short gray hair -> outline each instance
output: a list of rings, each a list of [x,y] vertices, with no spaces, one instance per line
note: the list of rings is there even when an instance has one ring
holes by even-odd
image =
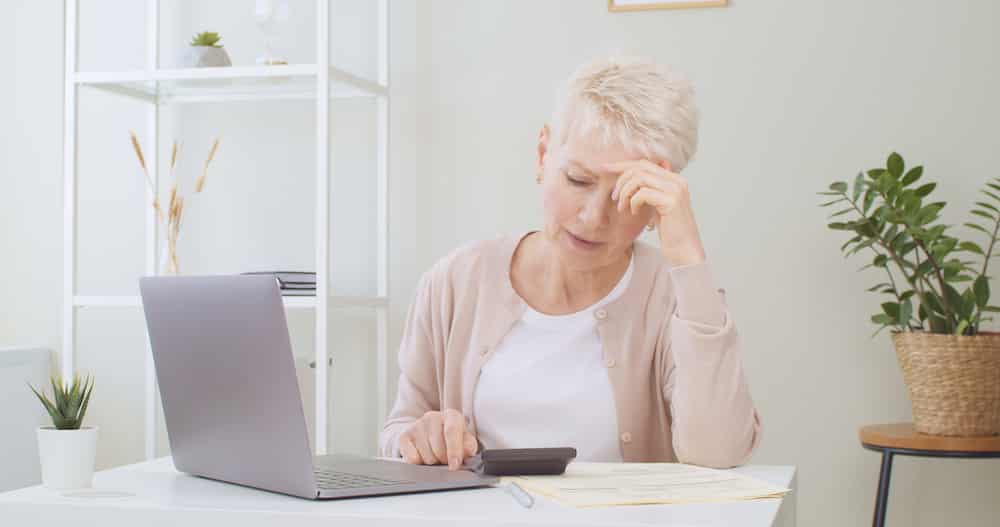
[[[695,105],[692,86],[684,76],[667,67],[644,58],[625,56],[599,57],[579,67],[567,80],[558,94],[552,120],[554,135],[560,144],[565,144],[571,130],[581,134],[596,132],[596,139],[603,145],[619,145],[653,159],[666,159],[675,173],[686,167],[696,150],[698,130],[698,112]]]

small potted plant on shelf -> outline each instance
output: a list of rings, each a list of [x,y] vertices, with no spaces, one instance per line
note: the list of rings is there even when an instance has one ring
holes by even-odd
[[[230,58],[223,45],[219,43],[221,38],[217,32],[206,32],[199,33],[193,37],[191,41],[185,57],[185,65],[188,67],[227,67],[232,65]]]
[[[37,434],[43,485],[51,489],[60,490],[87,488],[91,486],[95,462],[98,427],[82,427],[94,385],[92,378],[82,379],[75,375],[69,386],[61,379],[51,378],[52,400],[29,384],[29,388],[33,391],[45,408],[52,419],[53,426],[38,427]]]
[[[889,326],[899,363],[910,395],[915,429],[921,433],[956,436],[979,436],[1000,434],[1000,333],[981,330],[981,323],[991,320],[984,314],[1000,311],[1000,307],[990,305],[988,266],[1000,250],[996,246],[1000,224],[1000,177],[987,182],[971,213],[973,217],[964,226],[985,238],[983,245],[948,234],[951,226],[938,222],[945,201],[928,202],[937,183],[922,181],[923,166],[915,166],[906,172],[903,157],[893,152],[884,165],[858,174],[851,185],[844,181],[833,182],[821,195],[833,198],[819,206],[839,208],[828,217],[837,219],[827,227],[854,235],[840,247],[845,256],[864,255],[872,260],[859,270],[874,268],[884,270],[886,279],[867,290],[886,297],[880,312],[870,317],[878,327],[873,336]]]

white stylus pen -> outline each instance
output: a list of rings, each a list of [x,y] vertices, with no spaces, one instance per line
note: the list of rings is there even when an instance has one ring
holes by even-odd
[[[534,503],[533,497],[529,494],[520,486],[515,482],[510,482],[509,484],[504,486],[508,493],[512,495],[519,504],[526,508],[531,508]]]

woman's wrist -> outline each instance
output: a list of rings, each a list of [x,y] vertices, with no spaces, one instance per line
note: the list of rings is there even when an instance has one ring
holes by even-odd
[[[689,244],[685,247],[673,248],[661,248],[662,253],[669,264],[674,268],[705,263],[707,259],[703,248],[699,242],[698,244]]]
[[[703,324],[714,327],[722,327],[725,323],[726,311],[722,296],[722,290],[716,286],[709,264],[703,261],[698,263],[676,266],[671,268],[670,272],[673,283],[677,300],[677,316],[682,319]]]

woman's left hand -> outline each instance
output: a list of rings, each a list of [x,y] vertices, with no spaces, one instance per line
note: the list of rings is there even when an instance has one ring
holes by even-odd
[[[665,160],[658,165],[646,159],[641,160],[616,162],[606,165],[606,169],[621,172],[612,193],[612,200],[616,201],[619,212],[627,210],[632,214],[639,214],[644,204],[654,208],[662,252],[671,265],[678,266],[705,262],[705,252],[691,206],[687,180],[669,170],[669,164]]]

